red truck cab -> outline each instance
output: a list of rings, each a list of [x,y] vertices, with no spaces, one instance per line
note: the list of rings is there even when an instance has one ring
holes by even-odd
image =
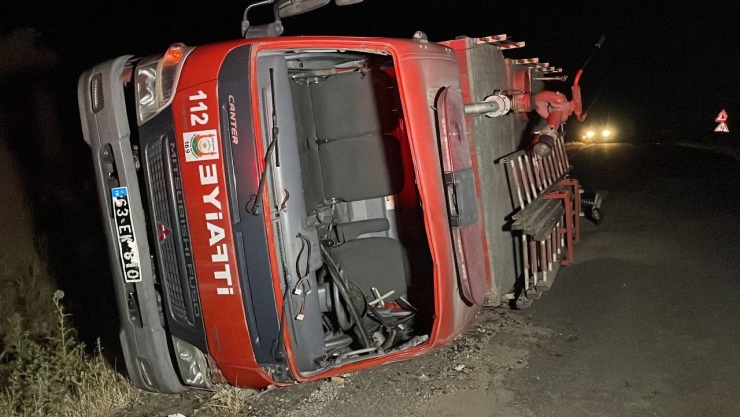
[[[142,59],[125,56],[100,64],[81,76],[78,91],[85,139],[94,157],[121,321],[120,336],[130,379],[141,389],[178,393],[188,387],[209,388],[214,381],[256,388],[316,379],[412,357],[450,342],[471,323],[492,288],[481,212],[461,92],[461,75],[455,51],[421,38],[411,40],[337,37],[288,37],[242,40],[191,48],[175,44],[164,55]]]

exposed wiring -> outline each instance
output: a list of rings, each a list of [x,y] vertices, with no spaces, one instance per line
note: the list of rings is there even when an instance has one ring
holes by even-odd
[[[302,297],[301,306],[298,315],[296,315],[295,319],[299,321],[303,320],[305,316],[305,300],[306,302],[305,295]]]
[[[321,250],[327,264],[330,276],[335,285],[346,304],[347,309],[351,318],[354,322],[356,328],[359,335],[361,345],[365,348],[375,347],[370,337],[362,324],[361,317],[357,311],[355,305],[352,301],[348,288],[346,287],[343,279],[340,275],[338,266],[336,264],[322,245]]]
[[[284,359],[282,348],[282,339],[284,330],[285,318],[285,311],[289,302],[289,293],[286,286],[286,291],[284,291],[282,308],[280,313],[278,338],[273,341],[271,352],[273,356],[277,359],[281,361]]]
[[[300,233],[295,237],[301,239],[301,248],[296,258],[295,269],[296,275],[301,279],[302,279],[308,276],[310,271],[310,263],[312,247],[310,239],[306,236]],[[299,263],[304,249],[307,253],[306,267],[305,265],[305,272],[303,273],[300,272],[300,267]]]
[[[310,280],[310,265],[312,245],[310,239],[306,236],[299,233],[296,237],[301,239],[301,248],[296,258],[295,269],[296,275],[299,279],[294,288],[293,293],[300,296],[303,292],[305,284],[308,284],[308,290],[304,293],[309,295],[312,290]],[[307,256],[305,268],[302,274],[300,270],[300,259],[305,249]]]
[[[280,312],[278,337],[273,342],[271,352],[275,358],[281,361],[284,359],[284,353],[282,349],[284,328],[286,315],[286,309],[292,304],[289,296],[290,292],[290,284],[291,278],[287,266],[282,261],[283,271],[284,288],[283,292],[282,307]],[[278,233],[279,246],[281,251],[281,259],[285,259],[284,253],[282,251],[283,246],[282,242],[281,233]]]
[[[280,205],[279,210],[280,211],[286,212],[287,210],[287,203],[290,197],[290,194],[288,190],[286,189],[284,189],[284,191],[285,195],[283,200]]]
[[[302,278],[297,282],[294,290],[294,294],[298,295],[302,295],[305,285],[308,285],[308,290],[304,293],[306,294],[310,294],[312,290],[311,283],[309,278],[311,277],[307,276]]]

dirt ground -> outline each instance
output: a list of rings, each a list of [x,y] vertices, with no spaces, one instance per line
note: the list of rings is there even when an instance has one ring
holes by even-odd
[[[473,326],[461,337],[449,346],[410,361],[392,364],[368,371],[360,372],[332,382],[328,380],[266,391],[255,395],[247,403],[246,416],[284,416],[288,417],[329,416],[369,417],[389,413],[408,416],[474,416],[505,415],[515,417],[534,416],[507,385],[527,366],[533,351],[539,351],[548,340],[564,337],[548,329],[531,325],[520,313],[502,309],[485,310]]]

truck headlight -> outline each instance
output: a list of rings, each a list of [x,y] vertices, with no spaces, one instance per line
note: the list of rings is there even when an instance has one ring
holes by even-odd
[[[173,44],[163,56],[146,59],[137,66],[135,79],[136,87],[137,118],[139,126],[159,113],[162,109],[170,104],[172,99],[184,58],[193,48],[187,48],[184,44]]]
[[[192,345],[177,338],[173,337],[174,347],[181,378],[186,385],[204,388],[210,388],[211,384],[208,375],[208,371],[207,362],[204,354],[198,349]]]
[[[137,100],[140,110],[149,111],[156,110],[155,90],[156,88],[156,64],[151,64],[137,69],[136,86],[137,96]],[[143,112],[140,111],[140,117]]]

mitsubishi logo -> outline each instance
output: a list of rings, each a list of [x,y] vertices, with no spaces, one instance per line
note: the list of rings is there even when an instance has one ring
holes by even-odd
[[[161,223],[157,222],[158,235],[158,239],[161,245],[162,242],[163,243],[172,232],[172,230],[166,226]]]

